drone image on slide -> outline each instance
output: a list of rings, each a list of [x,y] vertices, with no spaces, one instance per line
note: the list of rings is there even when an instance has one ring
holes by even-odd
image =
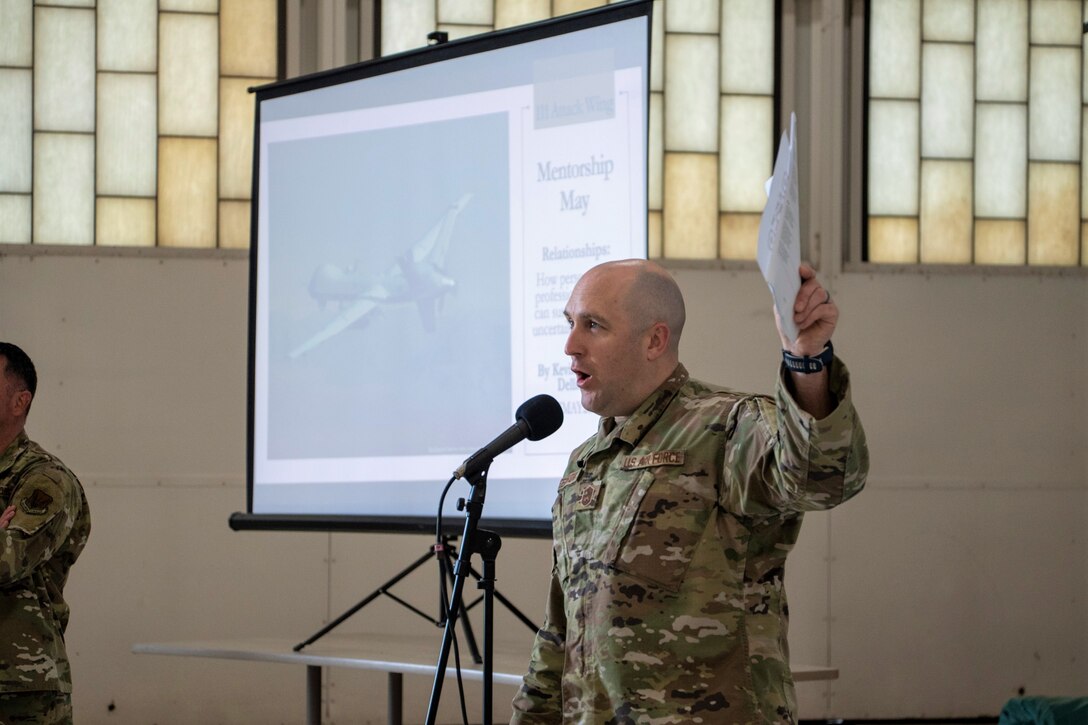
[[[350,327],[361,324],[373,313],[383,306],[415,303],[418,308],[424,329],[430,332],[435,330],[438,307],[443,297],[455,288],[456,282],[444,272],[450,238],[457,219],[472,197],[469,192],[451,205],[439,221],[374,282],[368,283],[358,271],[331,264],[320,265],[314,272],[309,283],[309,293],[323,309],[331,301],[341,304],[341,312],[325,327],[289,353],[291,359],[297,358]]]

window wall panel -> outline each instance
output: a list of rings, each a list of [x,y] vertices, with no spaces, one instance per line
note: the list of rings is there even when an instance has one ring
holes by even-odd
[[[226,78],[221,81],[220,103],[219,158],[219,197],[226,199],[250,199],[252,191],[253,133],[255,109],[255,96],[247,91],[248,87],[268,82],[272,79],[240,78]]]
[[[651,258],[663,258],[663,213],[660,211],[650,211],[648,215],[648,226],[647,230],[648,242],[648,256]]]
[[[220,37],[220,74],[229,76],[275,77],[277,70],[276,46],[277,42],[277,0],[230,0],[221,6],[219,17]]]
[[[669,2],[665,4],[665,27],[667,32],[704,33],[717,33],[719,29],[719,21],[722,10],[720,3],[725,3],[729,0],[685,0],[681,2]]]
[[[58,133],[36,133],[34,138],[33,199],[32,207],[33,243],[38,244],[90,246],[94,243],[94,136],[90,134]]]
[[[1031,163],[1029,167],[1028,256],[1028,263],[1034,265],[1077,265],[1079,261],[1080,242],[1079,237],[1081,221],[1077,205],[1080,197],[1078,166],[1071,164],[1044,163]]]
[[[868,205],[869,214],[891,216],[914,216],[918,214],[919,151],[919,104],[915,102],[897,101],[873,101],[870,105],[869,128],[869,165]]]
[[[474,25],[456,25],[438,24],[438,30],[447,32],[449,40],[455,40],[480,34],[492,31],[492,26]]]
[[[760,220],[761,214],[724,213],[720,215],[719,246],[719,256],[724,259],[741,260],[751,260],[756,258]]]
[[[154,247],[156,239],[156,205],[154,199],[107,197],[99,197],[96,202],[95,226],[96,230],[96,244],[102,246],[125,247]]]
[[[494,4],[495,22],[496,29],[501,29],[538,21],[550,18],[550,0],[495,0]]]
[[[1080,46],[1082,38],[1082,10],[1080,3],[1067,0],[1031,0],[1031,44]]]
[[[1021,220],[1001,220],[979,219],[975,221],[974,240],[974,260],[976,264],[997,265],[1024,265],[1026,261],[1026,223]]]
[[[1088,223],[1082,223],[1081,228],[1081,266],[1088,266]]]
[[[712,259],[717,257],[718,248],[717,175],[717,158],[713,154],[665,153],[664,255],[669,258]]]
[[[252,100],[243,88],[273,80],[277,63],[277,0],[0,0],[0,215],[0,243],[129,246],[155,245],[160,226],[167,246],[215,246],[223,201],[222,230],[228,244],[249,235],[237,233],[250,188],[252,133]],[[454,12],[490,12],[491,0],[442,1]],[[222,124],[226,143],[221,160],[217,138]],[[221,189],[240,198],[218,198]],[[221,104],[220,73],[224,76]]]
[[[220,248],[243,249],[248,249],[250,245],[250,201],[228,201],[219,202],[219,244]]]
[[[85,48],[89,81],[70,84],[86,90],[90,124],[80,131],[90,143],[90,181],[82,179],[89,241],[133,246],[161,233],[163,246],[248,246],[246,199],[250,192],[251,108],[244,108],[230,81],[251,82],[273,77],[275,60],[275,0],[58,0],[40,5],[26,0],[17,6],[26,12],[25,27],[33,32],[42,31],[31,15],[36,12],[81,12],[90,22]],[[657,145],[650,161],[651,203],[661,210],[669,205],[666,176],[703,179],[695,200],[699,213],[685,214],[674,185],[673,214],[651,214],[651,241],[660,252],[665,247],[666,225],[696,232],[682,235],[681,246],[700,249],[699,256],[715,257],[722,226],[718,178],[735,170],[735,165],[720,166],[716,153],[723,133],[720,125],[722,74],[730,65],[721,59],[721,35],[728,17],[736,45],[752,42],[752,33],[767,33],[755,50],[746,51],[749,59],[765,54],[770,60],[735,76],[732,85],[742,93],[773,92],[774,3],[712,0],[667,4],[655,0],[651,82],[656,90],[651,131]],[[461,33],[534,21],[605,4],[605,0],[401,0],[384,5],[385,21],[410,27],[412,47],[424,46],[426,34],[440,22]],[[703,53],[667,53],[666,14],[688,39],[707,44]],[[671,128],[680,151],[697,151],[698,161],[678,162],[665,172],[665,133]],[[1,54],[34,53],[26,32],[7,43],[8,23],[0,30]],[[32,187],[30,170],[47,158],[35,159],[29,139],[23,146],[26,184]],[[672,64],[680,72],[669,94],[664,94],[666,69]],[[157,112],[146,113],[146,84],[154,83]],[[132,146],[156,148],[145,165],[134,167],[144,152]],[[248,64],[269,62],[268,75]],[[27,195],[28,215],[33,220],[36,207]],[[426,16],[427,23],[412,23],[414,13]],[[5,147],[0,169],[13,158]],[[88,9],[75,11],[62,7],[71,3]],[[31,103],[42,94],[34,88]],[[70,71],[73,63],[56,63]],[[150,123],[158,135],[146,132]]]
[[[768,132],[773,126],[773,97],[725,96],[721,99],[720,210],[726,212],[761,212],[767,201],[765,182],[773,173],[772,135]]]
[[[979,101],[1009,101],[1022,102],[1027,100],[1028,76],[1028,0],[988,0],[978,4],[976,49],[977,97]]]
[[[875,263],[913,264],[918,262],[918,219],[911,217],[870,217],[868,221],[868,261]]]
[[[157,88],[156,77],[150,74],[124,73],[99,73],[98,78],[97,100],[96,169],[97,194],[153,197],[156,192],[156,172],[157,132],[156,101]]]
[[[1084,139],[1088,131],[1088,65],[1081,25],[1088,14],[1088,1],[1045,0],[921,0],[920,176],[911,178],[912,119],[893,116],[895,109],[881,101],[890,90],[888,77],[909,78],[915,66],[907,51],[916,39],[908,1],[882,0],[869,4],[872,23],[868,40],[871,84],[867,111],[868,233],[867,257],[870,261],[1010,265],[1088,265],[1082,257],[1082,226],[1088,229],[1088,170]],[[898,222],[918,216],[917,259],[910,258],[908,228]],[[918,181],[918,211],[910,210],[910,196]]]
[[[159,153],[158,240],[161,247],[195,247],[212,248],[216,246],[217,224],[217,145],[214,139],[192,138],[160,138]]]
[[[664,57],[665,39],[664,4],[663,0],[655,0],[652,10],[650,60],[650,91],[664,91],[664,85],[665,55]]]
[[[745,93],[771,95],[774,91],[775,51],[774,44],[775,28],[774,3],[753,3],[746,0],[722,0],[721,57],[721,92],[726,93]]]
[[[578,12],[607,4],[607,0],[553,0],[552,17]]]
[[[923,48],[922,115],[922,156],[940,158],[970,158],[973,152],[974,68],[972,47],[962,44],[926,43]]]
[[[34,126],[37,131],[57,131],[94,132],[95,32],[95,12],[91,10],[50,7],[36,7],[34,19]]]
[[[976,110],[975,187],[975,212],[979,217],[1024,219],[1027,215],[1027,107],[1020,104],[980,104]]]
[[[923,31],[922,38],[927,41],[971,42],[974,38],[975,12],[975,0],[924,0],[922,26]]]
[[[33,61],[33,8],[30,0],[0,0],[0,66],[23,67],[30,68]]]
[[[165,135],[213,136],[217,133],[218,110],[218,21],[214,15],[163,13],[160,17],[159,33],[160,55],[159,110],[159,133]]]
[[[1086,107],[1082,113],[1082,144],[1080,164],[1081,174],[1081,214],[1082,218],[1088,220],[1088,107]],[[1085,258],[1084,263],[1088,266],[1088,258]]]
[[[1032,47],[1031,52],[1029,118],[1030,140],[1029,152],[1031,160],[1060,161],[1080,161],[1080,127],[1081,107],[1080,50],[1072,48]]]
[[[220,8],[220,4],[219,0],[159,0],[160,10],[165,11],[187,12],[198,13],[214,13],[218,12]],[[223,0],[228,3],[234,0]]]
[[[493,0],[437,0],[437,22],[470,25],[492,25],[494,21]]]
[[[410,49],[427,46],[427,35],[434,30],[436,23],[435,5],[434,0],[399,0],[394,3],[383,2],[381,16],[381,55],[387,55]]]
[[[946,161],[928,160],[922,162],[922,174],[919,228],[920,234],[920,262],[932,264],[969,264],[972,260],[972,228],[973,216],[972,193],[972,163],[965,161]]]
[[[877,98],[919,98],[921,26],[921,0],[884,0],[871,4],[869,52],[869,63],[870,95]]]
[[[0,150],[0,192],[20,192],[27,193],[31,191],[32,165],[31,149],[32,129],[31,105],[32,101],[32,70],[0,68]]]
[[[664,96],[660,93],[651,93],[649,106],[648,181],[648,205],[650,209],[661,210],[663,201],[664,115]]]
[[[1082,63],[1081,67],[1082,89],[1082,101],[1088,104],[1088,42],[1082,48]],[[1088,0],[1085,0],[1085,14],[1086,22],[1088,22]]]
[[[0,244],[31,244],[31,196],[27,194],[6,194],[0,193]]]
[[[99,71],[155,72],[157,68],[158,38],[158,6],[156,0],[98,0],[97,11],[97,54]]]
[[[713,152],[717,150],[719,130],[719,84],[717,75],[719,42],[717,36],[673,35],[666,38],[666,83],[669,91],[665,94],[665,148],[669,151]]]

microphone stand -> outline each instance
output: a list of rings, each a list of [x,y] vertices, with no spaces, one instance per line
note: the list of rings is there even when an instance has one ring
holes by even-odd
[[[473,553],[480,553],[484,563],[483,572],[478,585],[484,592],[483,673],[483,714],[482,725],[492,725],[493,649],[493,604],[495,573],[495,562],[502,540],[496,533],[477,528],[482,514],[486,490],[487,467],[479,473],[466,478],[473,484],[468,500],[461,499],[458,503],[458,508],[466,512],[464,528],[461,538],[460,555],[454,568],[454,581],[449,603],[446,612],[446,621],[425,725],[435,725],[450,650],[455,634],[455,626],[465,582],[471,572],[470,560]]]

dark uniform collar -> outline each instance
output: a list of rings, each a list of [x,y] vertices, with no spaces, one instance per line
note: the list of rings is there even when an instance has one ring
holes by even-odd
[[[678,363],[675,369],[663,383],[638,407],[634,413],[618,424],[614,417],[602,418],[599,423],[597,440],[605,444],[599,448],[608,447],[615,440],[621,440],[633,447],[637,445],[643,436],[661,416],[689,378],[689,373],[683,365]]]

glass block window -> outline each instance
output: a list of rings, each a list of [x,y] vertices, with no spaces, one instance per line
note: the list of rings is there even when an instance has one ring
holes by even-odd
[[[1084,185],[1088,91],[1083,72],[1085,42],[1082,30],[1088,4],[1077,0],[874,0],[867,5],[866,235],[864,253],[866,262],[916,264],[1088,266],[1088,207]]]
[[[247,248],[254,102],[248,87],[274,81],[277,71],[277,0],[76,0],[36,3],[29,0],[0,0],[0,244],[126,247]]]
[[[649,125],[649,256],[682,259],[755,260],[760,215],[766,200],[764,183],[771,174],[777,135],[775,121],[777,3],[773,0],[655,0],[652,32]],[[426,45],[426,36],[435,30],[448,31],[451,39],[542,20],[607,4],[600,0],[386,0],[381,9],[381,55],[385,55]]]

